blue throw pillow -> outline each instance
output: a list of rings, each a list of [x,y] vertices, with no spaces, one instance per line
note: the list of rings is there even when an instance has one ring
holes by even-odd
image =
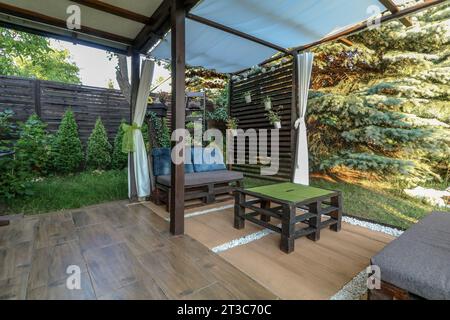
[[[226,167],[224,163],[223,155],[218,148],[192,148],[192,161],[194,164],[194,168],[195,172],[206,172],[211,171],[226,170]]]
[[[154,176],[162,176],[171,174],[171,148],[155,148],[152,150],[153,164],[153,170]],[[194,172],[194,168],[192,164],[185,164],[185,173],[190,173]]]

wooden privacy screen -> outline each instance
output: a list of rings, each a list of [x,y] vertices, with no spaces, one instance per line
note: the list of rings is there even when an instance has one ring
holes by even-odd
[[[78,125],[80,138],[85,144],[94,126],[97,118],[101,117],[111,141],[116,133],[119,125],[122,119],[129,120],[130,112],[129,105],[119,90],[76,85],[47,81],[29,79],[14,77],[0,76],[0,112],[8,108],[14,111],[16,120],[25,121],[31,114],[35,113],[39,115],[42,120],[48,124],[48,128],[50,132],[55,132],[57,129],[64,113],[69,107],[74,111],[75,117]]]
[[[281,113],[282,127],[280,131],[280,168],[278,174],[269,178],[277,180],[289,180],[291,176],[291,167],[295,157],[294,133],[292,130],[292,122],[296,120],[296,113],[293,109],[293,62],[289,61],[271,70],[271,66],[267,67],[267,71],[253,76],[249,76],[246,80],[232,80],[230,87],[230,114],[239,121],[238,125],[239,129],[247,130],[251,128],[256,129],[273,129],[266,116],[266,112],[264,108],[264,98],[268,96],[272,99],[272,109],[283,105],[283,109]],[[245,165],[234,164],[232,169],[244,172],[247,176],[260,178],[260,170],[261,164],[251,165],[247,160]],[[250,90],[252,97],[252,102],[247,104],[243,95]],[[248,161],[248,140],[245,147],[246,158]],[[268,138],[269,142],[270,147],[270,138]]]

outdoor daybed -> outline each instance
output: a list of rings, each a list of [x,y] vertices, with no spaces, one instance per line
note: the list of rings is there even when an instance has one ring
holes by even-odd
[[[381,290],[374,289],[369,291],[369,300],[376,300],[437,299],[450,299],[450,213],[436,212],[428,216],[405,232],[397,239],[392,242],[383,250],[371,259],[372,265],[378,266],[381,270]]]
[[[199,199],[204,203],[208,204],[216,201],[216,196],[220,195],[231,194],[236,187],[242,186],[243,177],[243,173],[234,171],[227,170],[223,160],[223,156],[218,149],[198,148],[191,148],[192,164],[185,164],[185,201]],[[155,178],[155,190],[153,194],[154,201],[158,204],[165,203],[168,211],[170,211],[171,174],[171,152],[169,148],[154,148],[151,153],[152,159],[153,174]],[[216,158],[213,164],[211,157]]]

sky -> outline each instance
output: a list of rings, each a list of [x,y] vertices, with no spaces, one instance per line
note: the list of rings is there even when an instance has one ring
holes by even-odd
[[[115,59],[109,62],[106,51],[105,51],[81,45],[75,45],[69,42],[53,40],[50,40],[52,47],[58,49],[67,49],[71,55],[71,59],[80,69],[80,77],[83,85],[99,87],[107,87],[109,80],[112,80],[116,89],[120,89],[115,78],[115,71],[116,63]],[[160,66],[156,66],[155,70],[154,81],[160,77],[167,79],[170,75],[169,71]],[[162,90],[163,91],[170,92],[170,81],[168,81],[156,90],[158,91]]]

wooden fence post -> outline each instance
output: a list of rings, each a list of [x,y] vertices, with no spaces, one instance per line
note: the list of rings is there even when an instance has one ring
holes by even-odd
[[[41,118],[42,113],[41,106],[41,84],[40,80],[34,80],[34,97],[35,113]]]

